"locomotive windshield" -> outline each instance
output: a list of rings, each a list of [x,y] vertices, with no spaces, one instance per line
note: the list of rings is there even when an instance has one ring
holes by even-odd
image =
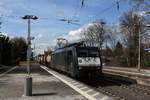
[[[85,48],[79,48],[77,49],[78,63],[79,66],[100,66],[101,63],[100,58],[99,52],[98,48],[92,47],[85,47],[87,48],[83,47]]]
[[[99,57],[99,54],[98,49],[92,48],[94,49],[90,48],[81,48],[77,50],[77,53],[78,57]]]

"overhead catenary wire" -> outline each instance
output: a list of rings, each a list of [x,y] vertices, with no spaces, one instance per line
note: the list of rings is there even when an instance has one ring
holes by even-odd
[[[81,12],[81,10],[83,7],[85,3],[85,0],[80,0],[79,5],[78,4],[77,8],[74,9],[76,9],[74,13],[72,18],[70,19],[73,20],[77,17],[76,16]]]
[[[80,13],[82,8],[84,4],[84,0],[80,0],[82,3],[81,7],[80,5],[77,5],[76,9],[75,7],[75,11],[73,15],[70,19],[63,19],[65,18],[60,19],[60,21],[64,21],[68,23],[69,24],[73,24],[79,26],[81,26],[81,24],[75,22],[79,22],[79,19],[76,19],[78,14]]]
[[[83,6],[83,4],[84,0],[82,0],[82,7],[79,7],[79,6],[76,8],[74,9],[76,9],[74,15],[73,13],[73,18],[72,16],[71,20],[74,20],[78,14],[81,10],[81,9]],[[15,15],[3,15],[4,18],[11,18],[12,19],[17,18],[21,18],[21,16]],[[39,17],[40,20],[50,20],[52,18],[44,17]],[[59,19],[57,18],[56,18],[57,20]]]
[[[78,4],[77,7],[74,9],[76,9],[74,13],[72,18],[70,19],[73,20],[74,20],[78,14],[81,9],[81,6],[80,8]]]
[[[98,14],[94,15],[94,18],[93,18],[87,21],[90,23],[94,21],[99,14],[107,13],[105,12],[111,9],[111,8],[116,7],[119,14],[120,16],[120,4],[121,0],[117,0],[114,2],[108,7],[100,11]],[[74,14],[74,18],[73,16],[72,20],[75,19],[75,18],[80,11],[81,13],[81,10],[83,7],[85,3],[85,0],[81,0],[81,8],[80,6],[78,11],[77,9],[75,13]]]
[[[99,12],[91,18],[90,19],[89,18],[87,22],[89,23],[94,21],[97,17],[99,14],[103,14],[107,12],[109,10],[114,7],[117,7],[117,11],[120,12],[120,4],[121,0],[116,0],[118,1],[113,2],[109,7],[102,9],[104,10],[100,10],[100,12]],[[85,2],[85,0],[81,0],[80,2],[81,2],[79,6],[76,8],[74,9],[76,9],[75,13],[74,13],[72,18],[70,19],[73,20],[76,18],[76,17],[81,11],[84,6]],[[11,19],[16,18],[21,18],[21,16],[11,15],[3,15],[4,18],[13,18]],[[39,17],[39,20],[51,20],[51,18],[45,17]],[[58,19],[57,17],[56,19]]]
[[[90,23],[94,21],[97,17],[97,16],[101,14],[101,15],[105,13],[109,10],[113,8],[113,7],[117,7],[117,11],[118,11],[120,15],[120,4],[121,0],[116,0],[118,1],[113,2],[109,7],[105,8],[99,12],[90,19],[87,21]]]

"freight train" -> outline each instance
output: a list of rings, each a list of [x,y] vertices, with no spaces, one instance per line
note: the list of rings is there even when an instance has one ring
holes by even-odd
[[[79,77],[89,75],[97,75],[102,73],[102,62],[99,49],[97,48],[99,47],[92,47],[84,46],[83,43],[74,43],[61,48],[59,48],[54,51],[53,51],[51,55],[43,55],[39,56],[38,60],[40,64],[44,64],[50,67],[55,70],[66,73],[72,77]]]

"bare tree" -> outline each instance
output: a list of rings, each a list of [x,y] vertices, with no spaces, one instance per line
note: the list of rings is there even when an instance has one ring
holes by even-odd
[[[105,34],[106,38],[105,39],[106,45],[109,44],[112,50],[114,50],[116,46],[117,42],[122,40],[121,37],[122,39],[122,34],[120,33],[120,29],[119,25],[115,25],[111,26],[108,26],[106,30],[106,36]]]
[[[143,22],[143,18],[142,18],[137,15],[132,12],[134,11],[129,11],[131,12],[126,13],[122,16],[120,22],[121,20],[121,30],[125,37],[126,46],[127,46],[129,51],[128,54],[127,59],[129,59],[128,62],[129,60],[128,64],[129,62],[129,66],[135,66],[137,65],[138,47],[139,36],[141,36],[138,34],[143,33],[143,28],[142,26]]]
[[[12,39],[11,40],[12,48],[11,49],[12,63],[17,63],[21,60],[26,60],[27,50],[27,44],[25,39],[21,37],[16,37]]]
[[[10,57],[11,53],[10,50],[11,52],[11,45],[9,37],[2,34],[0,34],[0,64],[5,65],[7,65],[11,63],[10,60],[11,62],[11,55]]]
[[[105,26],[105,22],[102,20],[98,20],[94,22],[90,25],[89,26],[86,30],[85,28],[82,33],[83,33],[83,37],[82,35],[83,40],[84,40],[88,43],[86,44],[90,44],[90,46],[93,46],[98,45],[98,46],[101,50],[102,48],[103,42],[104,44],[106,30],[104,29],[106,29]]]

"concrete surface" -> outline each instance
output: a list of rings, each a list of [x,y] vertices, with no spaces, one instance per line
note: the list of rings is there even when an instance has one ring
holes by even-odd
[[[64,75],[53,70],[52,70],[49,68],[45,66],[39,66],[54,76],[58,79],[62,81],[62,82],[66,84],[73,89],[84,96],[86,98],[89,100],[114,100],[114,98],[112,97],[99,92],[83,83],[79,81],[78,81],[66,76],[67,75]]]
[[[85,100],[85,98],[75,91],[57,79],[42,69],[37,66],[39,65],[34,65],[34,68],[32,68],[33,86],[33,96],[29,97],[25,97],[23,96],[24,92],[24,84],[26,73],[26,69],[22,69],[18,68],[12,71],[11,72],[6,74],[2,77],[0,77],[0,100]]]

